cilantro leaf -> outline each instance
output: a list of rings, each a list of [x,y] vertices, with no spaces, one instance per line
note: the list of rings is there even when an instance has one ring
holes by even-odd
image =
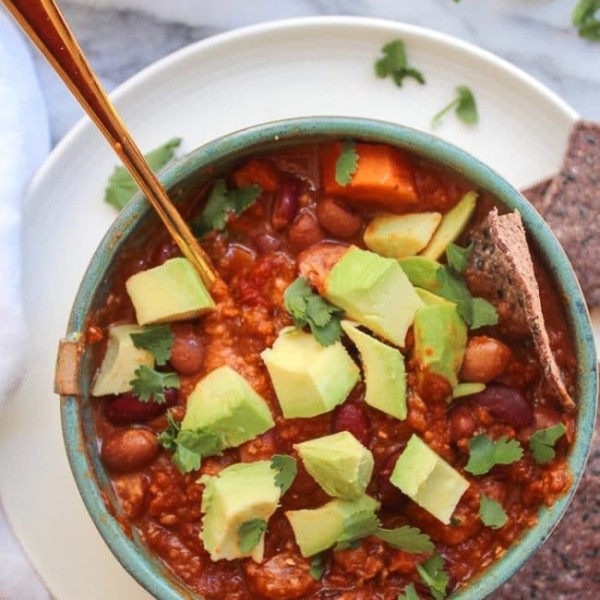
[[[408,553],[428,553],[434,551],[434,545],[429,536],[418,529],[418,528],[406,525],[395,529],[386,529],[380,528],[376,531],[375,535],[393,547],[400,549]]]
[[[138,395],[139,399],[144,402],[151,401],[162,404],[166,401],[164,393],[165,388],[179,388],[180,384],[179,379],[176,373],[165,373],[157,371],[145,365],[141,365],[135,372],[136,378],[130,382],[133,392]]]
[[[376,533],[379,528],[379,521],[374,512],[366,510],[352,514],[344,520],[342,533],[338,539],[334,550],[337,551],[346,549],[352,547],[353,543],[363,538]]]
[[[463,85],[456,88],[456,97],[433,117],[431,126],[436,127],[441,121],[443,116],[450,111],[454,109],[458,118],[468,125],[473,125],[478,123],[479,117],[475,98],[472,92],[468,87]]]
[[[381,50],[384,55],[375,62],[375,72],[378,78],[382,78],[391,77],[398,87],[402,87],[405,77],[411,77],[421,84],[425,84],[425,79],[422,73],[416,69],[409,66],[404,43],[402,39],[396,39],[384,45]]]
[[[223,442],[222,437],[209,431],[199,430],[200,431],[184,430],[179,430],[174,442],[176,448],[172,458],[173,463],[177,466],[182,473],[187,473],[198,470],[204,457],[209,456],[219,455],[223,448]]]
[[[506,524],[508,517],[501,504],[481,493],[480,500],[480,506],[479,513],[481,520],[484,525],[493,529],[497,529],[502,527]]]
[[[172,345],[174,340],[174,336],[169,325],[156,325],[154,326],[144,327],[143,331],[139,333],[134,333],[130,334],[133,343],[136,348],[145,349],[152,353],[156,361],[156,364],[160,366],[165,365],[170,358]]]
[[[267,529],[267,522],[263,519],[256,518],[243,523],[238,530],[238,545],[241,552],[246,553],[250,551],[257,546]]]
[[[335,179],[338,184],[342,186],[346,186],[351,182],[353,174],[357,171],[359,156],[356,150],[355,143],[351,140],[346,140],[343,145],[341,152],[336,162],[335,169]]]
[[[293,457],[286,455],[274,455],[271,459],[271,469],[276,470],[275,480],[275,484],[281,488],[281,495],[285,494],[292,484],[297,474],[297,465],[296,461]]]
[[[502,436],[496,442],[484,434],[478,434],[469,441],[470,456],[467,464],[464,469],[474,475],[481,475],[490,471],[497,464],[507,465],[522,459],[523,451],[517,440],[508,440],[507,436]]]
[[[566,429],[563,423],[557,423],[556,425],[536,431],[531,437],[529,441],[529,447],[533,455],[535,461],[539,464],[545,464],[552,460],[556,454],[554,447],[555,442],[566,433]]]
[[[201,213],[192,223],[192,228],[196,236],[202,237],[214,230],[221,231],[225,229],[228,217],[232,215],[239,215],[256,201],[261,192],[260,186],[255,185],[228,190],[224,179],[217,179],[212,187],[207,200]]]
[[[473,242],[468,247],[464,248],[453,243],[449,243],[446,249],[446,256],[448,265],[454,269],[458,273],[462,273],[467,268],[469,260],[473,250]]]
[[[180,422],[174,419],[173,414],[171,409],[168,409],[166,413],[167,422],[167,426],[157,437],[157,442],[164,448],[172,452],[175,452],[177,448],[176,439],[181,428]]]
[[[496,325],[500,319],[494,306],[486,300],[482,298],[477,297],[472,299],[472,319],[470,325],[470,329],[477,329],[484,326]]]
[[[307,325],[318,342],[324,346],[328,346],[340,339],[342,332],[340,323],[343,315],[343,311],[312,291],[305,278],[299,276],[286,290],[284,296],[285,305],[293,320],[296,327],[301,328]]]
[[[442,558],[439,554],[435,554],[421,565],[417,565],[417,570],[424,583],[429,587],[431,594],[435,600],[441,600],[444,598],[449,579],[448,575],[443,569],[444,564]]]
[[[309,572],[312,578],[316,580],[320,580],[324,573],[325,569],[323,562],[323,554],[316,554],[311,558],[311,562]]]
[[[581,37],[593,41],[600,42],[600,19],[597,13],[600,9],[600,0],[579,0],[572,13],[572,23],[578,30]]]
[[[410,583],[405,589],[403,594],[398,595],[397,600],[420,600],[415,589],[414,584]]]
[[[109,178],[107,187],[106,187],[104,200],[119,211],[124,207],[131,198],[138,190],[137,185],[127,170],[121,166],[116,166],[113,172]],[[175,151],[181,144],[181,138],[173,138],[164,144],[146,154],[145,157],[153,171],[158,171],[171,161],[174,157]]]

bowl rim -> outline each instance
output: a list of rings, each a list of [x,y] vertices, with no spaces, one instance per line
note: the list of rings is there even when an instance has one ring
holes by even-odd
[[[527,231],[533,238],[563,300],[574,339],[577,362],[578,404],[577,433],[567,460],[574,478],[570,489],[549,508],[540,508],[538,523],[523,533],[519,540],[464,588],[450,597],[462,600],[478,600],[486,597],[522,567],[548,537],[561,519],[574,495],[584,470],[594,430],[598,389],[598,368],[590,318],[581,290],[569,261],[554,235],[534,208],[503,178],[492,169],[465,151],[428,133],[394,123],[355,117],[337,117],[324,115],[289,119],[260,124],[225,135],[193,150],[165,170],[159,178],[168,189],[199,170],[227,157],[249,156],[269,145],[307,141],[311,138],[360,139],[388,144],[425,156],[454,170],[494,196],[507,207],[520,212]],[[162,563],[151,564],[109,508],[97,483],[94,466],[85,448],[80,401],[77,395],[61,396],[61,418],[64,442],[72,472],[86,508],[102,537],[121,564],[146,590],[161,600],[202,597],[188,591]],[[97,287],[110,263],[110,256],[124,243],[139,217],[151,209],[139,192],[120,213],[101,241],[83,277],[69,318],[66,339],[79,341],[84,330],[86,317]]]

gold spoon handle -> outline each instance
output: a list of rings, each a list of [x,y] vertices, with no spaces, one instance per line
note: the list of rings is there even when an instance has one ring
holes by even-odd
[[[217,277],[208,257],[170,200],[165,190],[141,153],[95,75],[54,0],[2,0],[15,19],[47,59],[112,146],[131,175],[149,200],[182,252],[194,265],[206,286],[210,289]]]

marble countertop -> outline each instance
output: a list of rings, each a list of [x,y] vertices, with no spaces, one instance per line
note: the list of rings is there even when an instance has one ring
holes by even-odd
[[[60,3],[84,49],[107,89],[111,90],[144,67],[174,50],[218,32],[253,23],[286,17],[333,14],[381,17],[427,27],[478,45],[509,61],[533,76],[564,99],[586,119],[600,121],[600,45],[579,38],[569,21],[575,0],[464,0],[458,3],[448,0],[255,0],[189,1],[169,2],[154,0],[71,0]],[[600,598],[600,506],[600,448],[597,435],[590,463],[570,511],[550,540],[528,565],[493,596],[496,600],[543,599],[588,600]],[[58,142],[82,114],[62,84],[41,58],[37,57],[36,64],[48,106],[53,143]]]

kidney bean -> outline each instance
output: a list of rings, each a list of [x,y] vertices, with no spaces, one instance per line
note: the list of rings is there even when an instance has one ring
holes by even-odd
[[[467,402],[462,402],[452,407],[448,413],[450,440],[455,442],[464,437],[471,437],[477,426],[477,422],[470,409]]]
[[[298,251],[307,248],[320,241],[324,238],[324,233],[314,216],[308,212],[301,212],[290,226],[288,232],[288,238],[293,247]]]
[[[460,375],[462,380],[472,382],[487,383],[497,378],[503,374],[507,368],[512,356],[512,353],[508,346],[496,339],[486,336],[476,336],[469,340],[464,357]]]
[[[360,442],[365,446],[369,445],[371,434],[371,425],[365,411],[361,406],[355,404],[345,403],[336,407],[333,414],[332,424],[335,432],[348,431]]]
[[[171,350],[170,363],[177,372],[183,375],[191,375],[197,373],[202,367],[204,363],[205,353],[205,345],[201,337],[191,324],[173,325],[171,326],[174,334],[174,339]]]
[[[335,236],[343,239],[352,237],[358,233],[362,226],[362,218],[351,210],[347,205],[333,198],[324,198],[317,204],[316,213],[319,222],[325,231]]]
[[[404,443],[400,448],[391,453],[388,457],[378,475],[378,497],[384,506],[398,508],[406,502],[407,498],[398,488],[391,483],[390,478],[395,466],[397,460],[405,447]]]
[[[122,473],[129,473],[140,470],[152,462],[158,454],[159,450],[155,435],[147,429],[135,428],[125,429],[114,433],[102,444],[101,457],[105,465],[112,471]]]
[[[470,401],[473,406],[480,406],[486,409],[492,417],[509,425],[517,429],[525,427],[529,425],[533,422],[533,410],[531,404],[520,390],[501,385],[490,385],[484,391],[470,397]]]
[[[264,254],[276,251],[281,247],[281,240],[278,238],[270,235],[266,233],[261,233],[254,238],[254,242],[259,252]]]
[[[289,177],[282,182],[277,191],[274,202],[271,217],[271,226],[277,231],[281,230],[291,224],[297,213],[299,205],[299,200],[301,192],[301,184],[299,180]]]
[[[110,422],[123,425],[143,422],[154,418],[164,413],[168,407],[172,406],[177,403],[179,394],[177,389],[173,388],[165,389],[165,403],[160,404],[152,401],[145,402],[139,399],[137,395],[132,392],[128,392],[120,394],[108,400],[105,405],[105,415]]]

